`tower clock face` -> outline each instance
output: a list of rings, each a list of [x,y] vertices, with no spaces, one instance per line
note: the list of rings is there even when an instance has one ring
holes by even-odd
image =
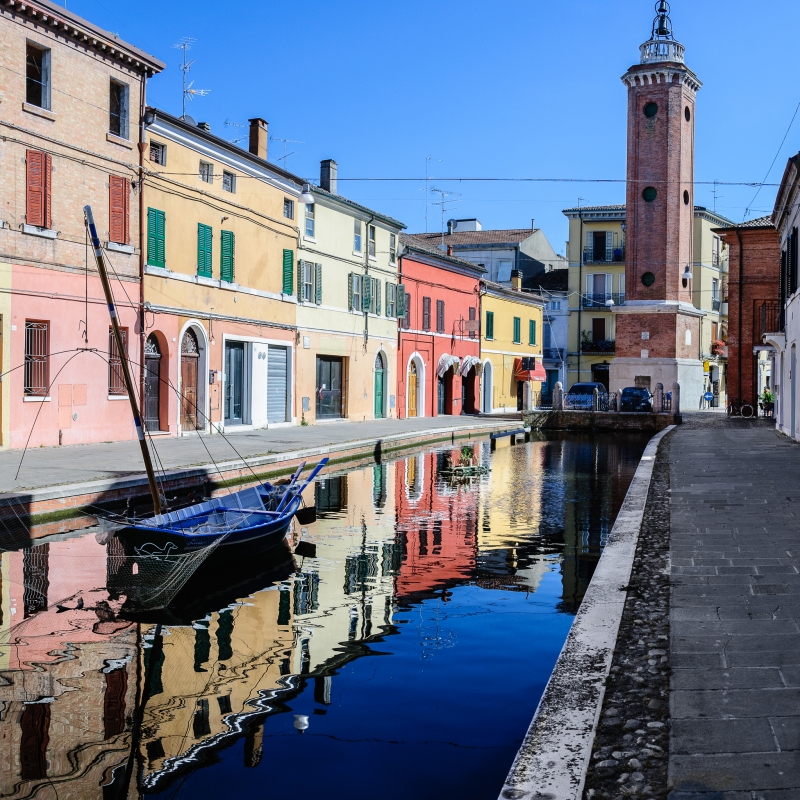
[[[658,107],[657,103],[653,102],[648,102],[644,107],[644,113],[646,117],[650,118],[655,117],[658,111]]]
[[[642,275],[641,280],[642,284],[647,287],[650,287],[654,285],[656,279],[654,274],[651,272],[646,272]]]
[[[657,191],[655,187],[648,187],[643,190],[642,197],[647,202],[652,202],[656,199],[657,195]]]

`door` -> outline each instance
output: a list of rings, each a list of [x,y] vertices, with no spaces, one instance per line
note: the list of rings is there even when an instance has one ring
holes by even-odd
[[[437,376],[437,415],[444,415],[446,406],[446,389],[445,378]]]
[[[144,413],[144,421],[147,431],[160,431],[160,399],[161,377],[160,369],[161,363],[161,354],[156,337],[152,334],[145,341],[145,373],[144,388],[145,392]]]
[[[607,239],[606,232],[593,232],[593,262],[606,262]]]
[[[374,389],[374,415],[376,419],[384,418],[384,386],[385,372],[383,358],[380,352],[376,356],[374,368],[375,372]]]
[[[597,307],[605,307],[606,298],[606,283],[607,285],[606,273],[592,275],[592,285],[593,305]]]
[[[797,352],[796,345],[793,344],[791,351],[790,371],[791,393],[791,409],[790,413],[791,425],[791,434],[792,438],[796,438],[796,393],[797,377],[796,373],[797,367]]]
[[[268,373],[267,396],[267,409],[268,423],[279,423],[288,421],[288,386],[289,364],[289,348],[269,345],[268,350]]]
[[[226,343],[225,374],[225,425],[236,425],[243,424],[244,366],[244,343],[238,342]]]
[[[342,418],[342,410],[343,360],[340,358],[324,356],[317,356],[316,415],[318,419]]]
[[[604,342],[606,339],[606,320],[603,318],[592,318],[592,342],[595,343]]]
[[[181,426],[183,430],[197,430],[202,420],[197,408],[198,392],[198,373],[199,351],[197,338],[193,331],[190,329],[185,332],[181,342]]]
[[[475,390],[477,378],[477,373],[475,367],[472,367],[466,376],[462,378],[462,391],[463,403],[462,408],[464,414],[474,414],[479,413],[476,404],[476,392]]]
[[[418,417],[417,405],[418,385],[418,375],[416,362],[412,361],[409,368],[409,372],[407,384],[408,417]]]
[[[484,365],[482,379],[482,388],[483,400],[482,407],[483,413],[487,414],[492,413],[493,377],[493,371],[491,362],[486,362]]]
[[[592,381],[600,383],[604,386],[607,392],[609,391],[610,379],[610,366],[607,362],[600,364],[595,364],[591,366]]]

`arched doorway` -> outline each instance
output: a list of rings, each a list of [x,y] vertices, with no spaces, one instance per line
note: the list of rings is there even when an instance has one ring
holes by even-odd
[[[143,415],[145,426],[148,431],[160,431],[161,368],[162,354],[155,334],[150,334],[145,343],[145,373],[144,388],[145,398]]]
[[[198,387],[200,350],[197,337],[193,330],[190,328],[185,331],[181,341],[181,393],[180,397],[181,409],[181,426],[184,431],[193,431],[203,427],[202,413],[198,413]]]
[[[374,367],[374,415],[377,420],[385,416],[384,411],[385,378],[386,374],[385,366],[382,353],[379,351],[376,355]]]
[[[478,413],[479,410],[477,406],[476,398],[477,370],[473,365],[462,379],[463,413],[472,415]]]
[[[418,394],[418,381],[419,379],[416,361],[412,359],[409,368],[407,384],[407,406],[408,410],[407,415],[409,418],[418,416],[417,402]]]
[[[482,386],[482,412],[486,414],[492,413],[493,407],[492,403],[493,389],[493,370],[491,361],[487,360],[484,364],[482,373],[483,377]]]

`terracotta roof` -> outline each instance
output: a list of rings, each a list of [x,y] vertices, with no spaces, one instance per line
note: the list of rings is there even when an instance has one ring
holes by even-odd
[[[625,211],[626,205],[624,204],[613,204],[609,205],[585,206],[564,209],[562,213],[586,211]]]
[[[477,273],[486,273],[485,268],[472,262],[453,256],[448,256],[446,252],[439,249],[435,240],[431,241],[426,240],[425,235],[400,233],[400,243],[411,249],[445,261],[464,268],[468,268]],[[441,244],[441,233],[438,236],[438,243]],[[444,241],[448,241],[447,236]]]
[[[520,229],[490,230],[453,232],[444,236],[445,242],[453,246],[466,245],[495,244],[517,244],[529,238],[537,229],[526,228]],[[441,242],[442,233],[421,233],[413,235],[421,241]]]
[[[774,229],[774,224],[772,219],[772,215],[768,215],[739,223],[732,223],[728,226],[711,229],[714,232],[719,232],[723,233],[728,230],[732,231],[736,229],[748,229],[761,228]]]
[[[562,291],[564,292],[568,291],[568,269],[557,269],[547,272],[538,274],[524,281],[524,288],[537,292],[541,290],[552,292]]]

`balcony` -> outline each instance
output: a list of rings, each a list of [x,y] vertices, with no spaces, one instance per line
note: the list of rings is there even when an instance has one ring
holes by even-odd
[[[721,300],[717,298],[712,298],[712,311],[719,312],[721,308]]]
[[[768,333],[777,333],[784,332],[785,328],[785,310],[782,304],[777,301],[766,301],[762,304],[761,315],[761,334],[762,336]]]
[[[596,252],[594,248],[584,248],[584,264],[623,264],[625,261],[625,246],[620,247],[609,248]]]
[[[625,294],[603,293],[600,294],[593,294],[583,295],[581,299],[582,308],[587,309],[600,309],[609,310],[609,300],[614,305],[624,305],[625,301]]]
[[[555,348],[545,348],[543,351],[543,359],[547,360],[564,361],[564,350]]]
[[[729,312],[729,304],[726,300],[721,303],[720,311],[720,315],[723,316],[728,316]]]
[[[615,341],[611,340],[602,340],[604,341],[589,342],[585,341],[581,342],[581,351],[583,354],[612,355],[615,353]]]

